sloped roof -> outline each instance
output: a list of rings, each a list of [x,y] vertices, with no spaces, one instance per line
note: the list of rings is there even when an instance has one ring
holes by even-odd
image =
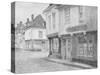
[[[32,21],[29,22],[29,26],[26,26],[25,28],[26,30],[30,28],[40,28],[45,29],[47,27],[43,24],[45,24],[45,22],[41,15],[37,15],[39,16],[35,16],[37,17]]]
[[[18,24],[16,28],[15,27],[15,32],[18,33],[23,33],[22,30],[24,30],[24,24]]]
[[[61,4],[49,4],[49,6],[42,12],[44,13],[50,10],[54,7],[57,6],[61,6]]]

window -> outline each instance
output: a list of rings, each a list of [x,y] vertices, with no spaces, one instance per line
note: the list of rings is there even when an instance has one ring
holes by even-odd
[[[83,7],[81,6],[79,6],[79,21],[82,22],[84,21],[82,21],[83,13]]]
[[[77,53],[78,56],[89,57],[93,57],[93,53],[94,55],[93,50],[94,50],[93,47],[93,41],[91,37],[93,36],[87,36],[89,37],[85,36],[81,35],[83,36],[78,37],[78,41],[79,39],[78,43],[79,43],[77,51],[78,55]]]
[[[48,22],[50,30],[51,28],[51,15],[48,16]]]
[[[71,23],[70,22],[70,8],[66,8],[64,9],[65,17],[65,24]]]
[[[56,22],[55,17],[55,13],[52,13],[52,22],[54,30],[55,28],[55,20]]]
[[[81,6],[79,6],[79,16],[82,17],[83,13],[83,7]]]
[[[41,31],[39,31],[39,38],[42,38],[43,36],[43,32]]]

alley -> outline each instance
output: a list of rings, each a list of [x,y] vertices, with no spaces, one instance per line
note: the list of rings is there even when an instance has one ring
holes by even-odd
[[[25,73],[40,72],[45,72],[50,71],[48,72],[55,71],[59,71],[72,70],[76,70],[81,68],[78,68],[70,66],[65,65],[52,62],[51,62],[47,60],[46,61],[48,54],[48,52],[38,52],[30,51],[20,50],[16,50],[16,73]]]

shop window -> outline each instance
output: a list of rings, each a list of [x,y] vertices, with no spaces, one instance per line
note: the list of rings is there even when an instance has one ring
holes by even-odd
[[[85,37],[87,36],[82,36],[84,37],[78,37],[79,42],[78,42],[79,44],[78,48],[77,53],[78,56],[91,57],[93,57],[93,49],[94,51],[93,46],[93,40],[92,36],[88,36],[88,38]]]
[[[88,57],[93,57],[93,44],[88,44],[88,55],[87,53]]]
[[[83,46],[81,45],[79,45],[77,52],[78,57],[79,56],[83,56],[84,54]]]
[[[86,36],[82,35],[81,34],[78,38],[78,42],[79,44],[77,54],[78,52],[78,56],[87,56],[87,51],[86,53],[87,49],[87,43]]]
[[[48,22],[50,30],[51,28],[51,15],[48,16]]]

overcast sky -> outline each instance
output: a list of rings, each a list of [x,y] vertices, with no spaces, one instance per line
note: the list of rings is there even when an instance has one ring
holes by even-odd
[[[44,18],[44,15],[42,13],[43,11],[49,4],[41,3],[25,2],[16,2],[15,7],[15,14],[16,12],[15,20],[15,24],[19,23],[19,21],[23,21],[24,24],[27,20],[28,17],[31,21],[31,16],[33,13],[35,17],[36,16],[39,14],[42,14],[42,15]]]

